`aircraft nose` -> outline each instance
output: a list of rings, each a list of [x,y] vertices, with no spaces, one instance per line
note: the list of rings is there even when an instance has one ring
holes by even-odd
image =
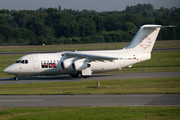
[[[11,69],[12,68],[8,67],[4,69],[3,72],[8,74],[11,73]]]
[[[14,64],[13,64],[9,66],[2,71],[5,73],[15,75],[19,74],[18,65]]]

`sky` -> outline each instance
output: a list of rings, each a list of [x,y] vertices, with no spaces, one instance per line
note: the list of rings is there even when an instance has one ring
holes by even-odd
[[[48,8],[52,7],[53,8],[58,8],[59,6],[60,5],[63,11],[64,7],[66,9],[78,10],[81,11],[84,9],[90,10],[94,10],[98,12],[107,11],[120,11],[125,10],[125,9],[127,5],[132,6],[134,5],[146,3],[147,4],[149,3],[153,5],[154,7],[154,9],[160,9],[160,7],[169,8],[175,7],[179,8],[180,6],[180,0],[0,0],[0,11],[1,9],[16,10],[36,10],[40,8],[40,7],[44,8]]]

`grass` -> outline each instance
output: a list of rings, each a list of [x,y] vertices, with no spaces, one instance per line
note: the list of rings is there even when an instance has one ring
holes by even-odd
[[[131,68],[123,68],[122,70],[118,70],[110,72],[108,73],[127,73],[144,72],[159,72],[176,71],[180,71],[180,60],[179,58],[180,54],[180,50],[171,50],[167,51],[153,51],[152,54],[152,58],[150,60],[133,65],[133,67]],[[0,55],[0,64],[1,62],[0,69],[0,77],[13,77],[13,75],[9,75],[2,72],[6,67],[12,64],[19,58],[24,55]]]
[[[170,78],[149,78],[139,79],[111,80],[102,80],[100,81],[101,87],[99,88],[95,87],[97,86],[97,81],[82,81],[64,82],[60,82],[40,83],[35,83],[34,84],[32,80],[30,85],[29,83],[23,84],[4,84],[0,85],[1,90],[0,91],[0,95],[44,95],[55,94],[59,95],[64,94],[72,95],[83,94],[130,94],[180,94],[180,87],[179,89],[180,83],[180,77],[174,77]],[[64,90],[65,92],[62,91]]]
[[[85,81],[63,82],[40,83],[22,84],[8,84],[0,85],[1,90],[0,91],[0,95],[9,94],[50,94],[130,94],[134,93],[147,94],[153,93],[157,94],[161,93],[166,94],[180,93],[180,77],[175,77],[173,78],[162,78],[140,79],[116,80],[105,80],[101,81],[101,88],[96,88],[96,81]],[[180,119],[179,111],[180,113],[180,106],[135,106],[130,106],[126,107],[118,106],[116,107],[53,107],[31,108],[0,108],[0,119],[4,120],[11,119],[15,120],[24,119],[22,120],[31,119],[44,119],[42,120],[49,119],[74,119],[72,120],[87,119],[85,120],[94,119],[107,120],[111,119],[116,120],[116,119],[131,120],[167,120],[171,119],[176,120]],[[115,71],[111,73],[126,72],[152,72],[175,71],[180,71],[180,60],[179,58],[180,54],[180,50],[174,51],[152,51],[152,59],[135,65],[131,68],[125,68],[121,71]],[[0,52],[25,51],[51,51],[78,50],[87,50],[110,49],[119,49],[125,47],[129,42],[127,43],[118,43],[96,44],[74,45],[64,45],[42,46],[22,46],[0,47]],[[2,73],[3,69],[16,61],[16,60],[23,55],[10,55],[5,56],[1,55],[0,60],[1,65],[0,68],[0,77],[12,76]],[[174,40],[176,41],[157,41],[154,48],[180,47],[180,41]],[[65,93],[62,91],[65,90]]]
[[[92,119],[101,120],[121,120],[119,119],[128,120],[145,120],[143,119],[150,120],[175,120],[179,120],[180,116],[179,111],[180,113],[180,107],[166,106],[147,106],[135,106],[130,106],[126,107],[119,106],[115,107],[55,107],[35,108],[0,108],[0,119],[3,120],[11,119],[16,120],[30,120],[28,119],[35,120],[50,120],[48,119],[55,120],[59,119],[62,120],[94,120]]]
[[[166,41],[156,41],[155,44],[154,48],[167,48],[180,47],[180,40],[168,40]]]
[[[43,45],[37,46],[1,46],[0,48],[0,52],[10,52],[15,51],[13,52],[22,51],[66,51],[73,50],[71,51],[78,50],[101,50],[116,49],[120,49],[124,47],[129,43],[127,42],[124,42],[120,43],[105,43],[89,44],[72,44],[56,45],[49,45],[41,46]]]
[[[71,51],[78,50],[104,50],[117,49],[121,49],[128,45],[130,43],[128,42],[120,42],[118,43],[104,43],[88,44],[73,44],[67,45],[69,44],[59,45],[49,45],[41,46],[43,45],[35,46],[0,46],[0,52],[9,52],[28,51],[28,52],[33,51],[64,51],[73,50]],[[180,47],[180,40],[170,40],[166,41],[157,41],[155,44],[154,48],[165,48],[176,47]]]

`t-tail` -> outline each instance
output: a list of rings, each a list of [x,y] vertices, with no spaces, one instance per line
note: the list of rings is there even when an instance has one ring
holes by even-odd
[[[125,47],[126,50],[131,52],[142,53],[151,53],[152,50],[155,43],[157,37],[160,30],[160,28],[165,27],[176,27],[174,26],[169,26],[153,25],[145,25],[141,27],[132,40],[127,47]]]

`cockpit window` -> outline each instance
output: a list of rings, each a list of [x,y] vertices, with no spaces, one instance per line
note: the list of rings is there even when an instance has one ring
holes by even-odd
[[[14,63],[20,63],[21,61],[22,60],[18,60]]]
[[[25,60],[25,64],[28,64],[28,60]]]
[[[17,60],[15,63],[28,64],[28,60]]]
[[[24,64],[24,60],[22,60],[21,63]]]

